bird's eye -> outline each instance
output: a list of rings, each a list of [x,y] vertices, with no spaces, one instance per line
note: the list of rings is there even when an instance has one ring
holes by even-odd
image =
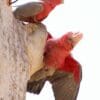
[[[73,39],[72,38],[68,38],[66,42],[72,43],[73,41]]]
[[[70,41],[72,41],[72,38],[67,39]]]
[[[73,47],[73,39],[72,38],[68,38],[66,42],[70,45],[71,45],[72,49]]]

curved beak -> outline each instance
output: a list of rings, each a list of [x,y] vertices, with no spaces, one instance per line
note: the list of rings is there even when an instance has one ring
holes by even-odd
[[[75,33],[72,32],[68,32],[67,35],[69,38],[71,42],[73,47],[82,39],[83,35],[83,34],[79,32]]]
[[[64,4],[64,0],[62,0],[62,4]]]
[[[71,38],[73,43],[73,47],[74,46],[82,39],[83,35],[82,33],[78,32],[76,33],[71,34]]]

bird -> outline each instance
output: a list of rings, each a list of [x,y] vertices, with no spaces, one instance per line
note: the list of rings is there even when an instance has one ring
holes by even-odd
[[[16,19],[20,20],[21,21],[32,23],[40,22],[44,20],[56,6],[64,2],[62,1],[64,0],[42,0],[38,2],[31,2],[18,6],[17,8],[13,13]]]
[[[82,37],[82,34],[80,33],[75,32],[77,33],[75,33],[69,32],[65,34],[61,37],[57,39],[48,39],[47,43],[46,43],[44,55],[44,60],[45,64],[49,66],[50,67],[55,67],[59,68],[63,66],[64,62],[64,60],[69,54],[73,48],[79,41]]]
[[[48,81],[52,84],[52,88],[54,93],[55,100],[76,100],[79,91],[80,83],[82,79],[82,71],[80,63],[76,60],[75,60],[71,54],[71,52],[76,44],[81,40],[82,36],[83,35],[79,32],[75,33],[69,32],[57,39],[54,39],[49,32],[48,35],[45,48],[44,49],[43,63],[44,67],[43,67],[31,76],[31,77],[27,84],[27,92],[38,94],[40,93],[46,81]],[[19,6],[14,12],[14,14],[15,18],[21,21],[32,23],[41,23],[41,21],[43,21],[57,5],[61,4],[63,0],[41,0],[41,2],[32,2]]]
[[[45,66],[33,75],[29,81],[28,82],[27,87],[27,91],[31,93],[34,93],[39,94],[41,91],[46,81],[48,81],[52,84],[52,88],[54,93],[55,100],[76,100],[77,98],[78,93],[80,85],[80,84],[82,77],[82,71],[80,63],[76,60],[75,60],[71,54],[71,51],[76,44],[81,40],[82,36],[82,34],[78,32],[79,33],[75,33],[69,32],[68,33],[57,39],[52,38],[50,34],[48,37],[49,37],[46,44],[45,48],[44,57],[44,62]]]

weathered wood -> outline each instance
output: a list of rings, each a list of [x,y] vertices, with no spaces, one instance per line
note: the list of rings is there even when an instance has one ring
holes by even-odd
[[[26,90],[27,82],[30,76],[29,77],[30,65],[32,69],[34,72],[34,64],[35,64],[35,71],[36,71],[41,68],[39,68],[42,62],[43,54],[43,52],[45,44],[46,36],[47,38],[45,27],[40,25],[39,30],[37,29],[38,30],[34,32],[31,34],[26,34],[31,31],[30,30],[30,29],[25,27],[22,23],[18,21],[14,18],[10,7],[6,4],[6,0],[0,0],[0,100],[25,100]],[[31,56],[28,55],[31,55],[30,53],[32,53],[32,56],[34,58],[32,58],[33,62],[37,61],[36,63],[32,63],[31,62],[29,58],[31,57]],[[35,53],[39,53],[40,55],[41,56],[37,55],[34,55]],[[39,44],[38,41],[39,40],[43,45]],[[36,42],[32,42],[35,40],[36,37]],[[34,34],[37,34],[38,32],[38,36]],[[37,48],[39,50],[36,52]],[[32,50],[30,49],[28,48],[32,48]],[[37,65],[39,66],[37,69]],[[32,38],[32,37],[34,37],[34,39]],[[32,36],[33,33],[34,35]],[[37,45],[35,44],[38,43]],[[42,34],[40,33],[42,32]],[[28,45],[29,43],[29,47]],[[34,54],[33,52],[34,50]],[[42,28],[42,31],[41,30]]]
[[[26,37],[26,33],[24,28],[22,24],[17,22],[13,17],[11,10],[11,8],[6,5],[6,3],[1,0],[0,3],[0,100],[23,100],[25,99],[25,95],[27,82],[29,76],[28,75],[28,62],[27,55],[25,51]]]
[[[43,67],[44,67],[43,59],[43,55],[45,47],[47,36],[47,32],[45,26],[42,24],[29,24],[27,29],[29,33],[28,36],[28,40],[27,44],[28,42],[27,46],[26,51],[27,49],[28,56],[30,67],[30,76],[32,76],[32,75]]]

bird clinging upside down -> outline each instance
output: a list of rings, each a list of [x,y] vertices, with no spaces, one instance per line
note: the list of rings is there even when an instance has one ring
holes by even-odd
[[[28,83],[27,91],[39,94],[46,80],[49,80],[51,82],[55,98],[55,100],[76,100],[80,84],[81,78],[81,65],[71,56],[70,52],[73,48],[79,41],[82,37],[82,34],[78,33],[74,34],[72,32],[68,32],[70,33],[66,34],[60,38],[59,39],[55,39],[49,38],[47,41],[46,47],[45,48],[44,59],[45,67],[32,76],[29,82]],[[51,37],[50,35],[49,37]],[[42,76],[43,74],[43,78]]]
[[[46,18],[49,14],[55,7],[63,2],[63,0],[42,0],[39,2],[32,2],[24,4],[18,7],[14,12],[14,14],[15,18],[19,19],[19,20],[32,23],[36,22],[40,22]]]
[[[44,57],[44,62],[45,66],[37,72],[34,74],[32,76],[28,83],[27,90],[29,92],[31,92],[39,94],[46,80],[48,80],[51,82],[55,98],[55,100],[76,100],[80,84],[81,78],[81,67],[79,63],[70,55],[70,52],[77,43],[78,43],[82,36],[81,34],[75,34],[69,33],[71,34],[67,34],[60,38],[55,40],[56,39],[48,38],[47,43],[45,48]],[[29,23],[40,22],[45,19],[48,15],[54,8],[56,5],[60,4],[62,0],[40,0],[44,2],[38,2],[25,4],[19,7],[15,10],[14,14],[16,18],[22,21],[29,22]]]

